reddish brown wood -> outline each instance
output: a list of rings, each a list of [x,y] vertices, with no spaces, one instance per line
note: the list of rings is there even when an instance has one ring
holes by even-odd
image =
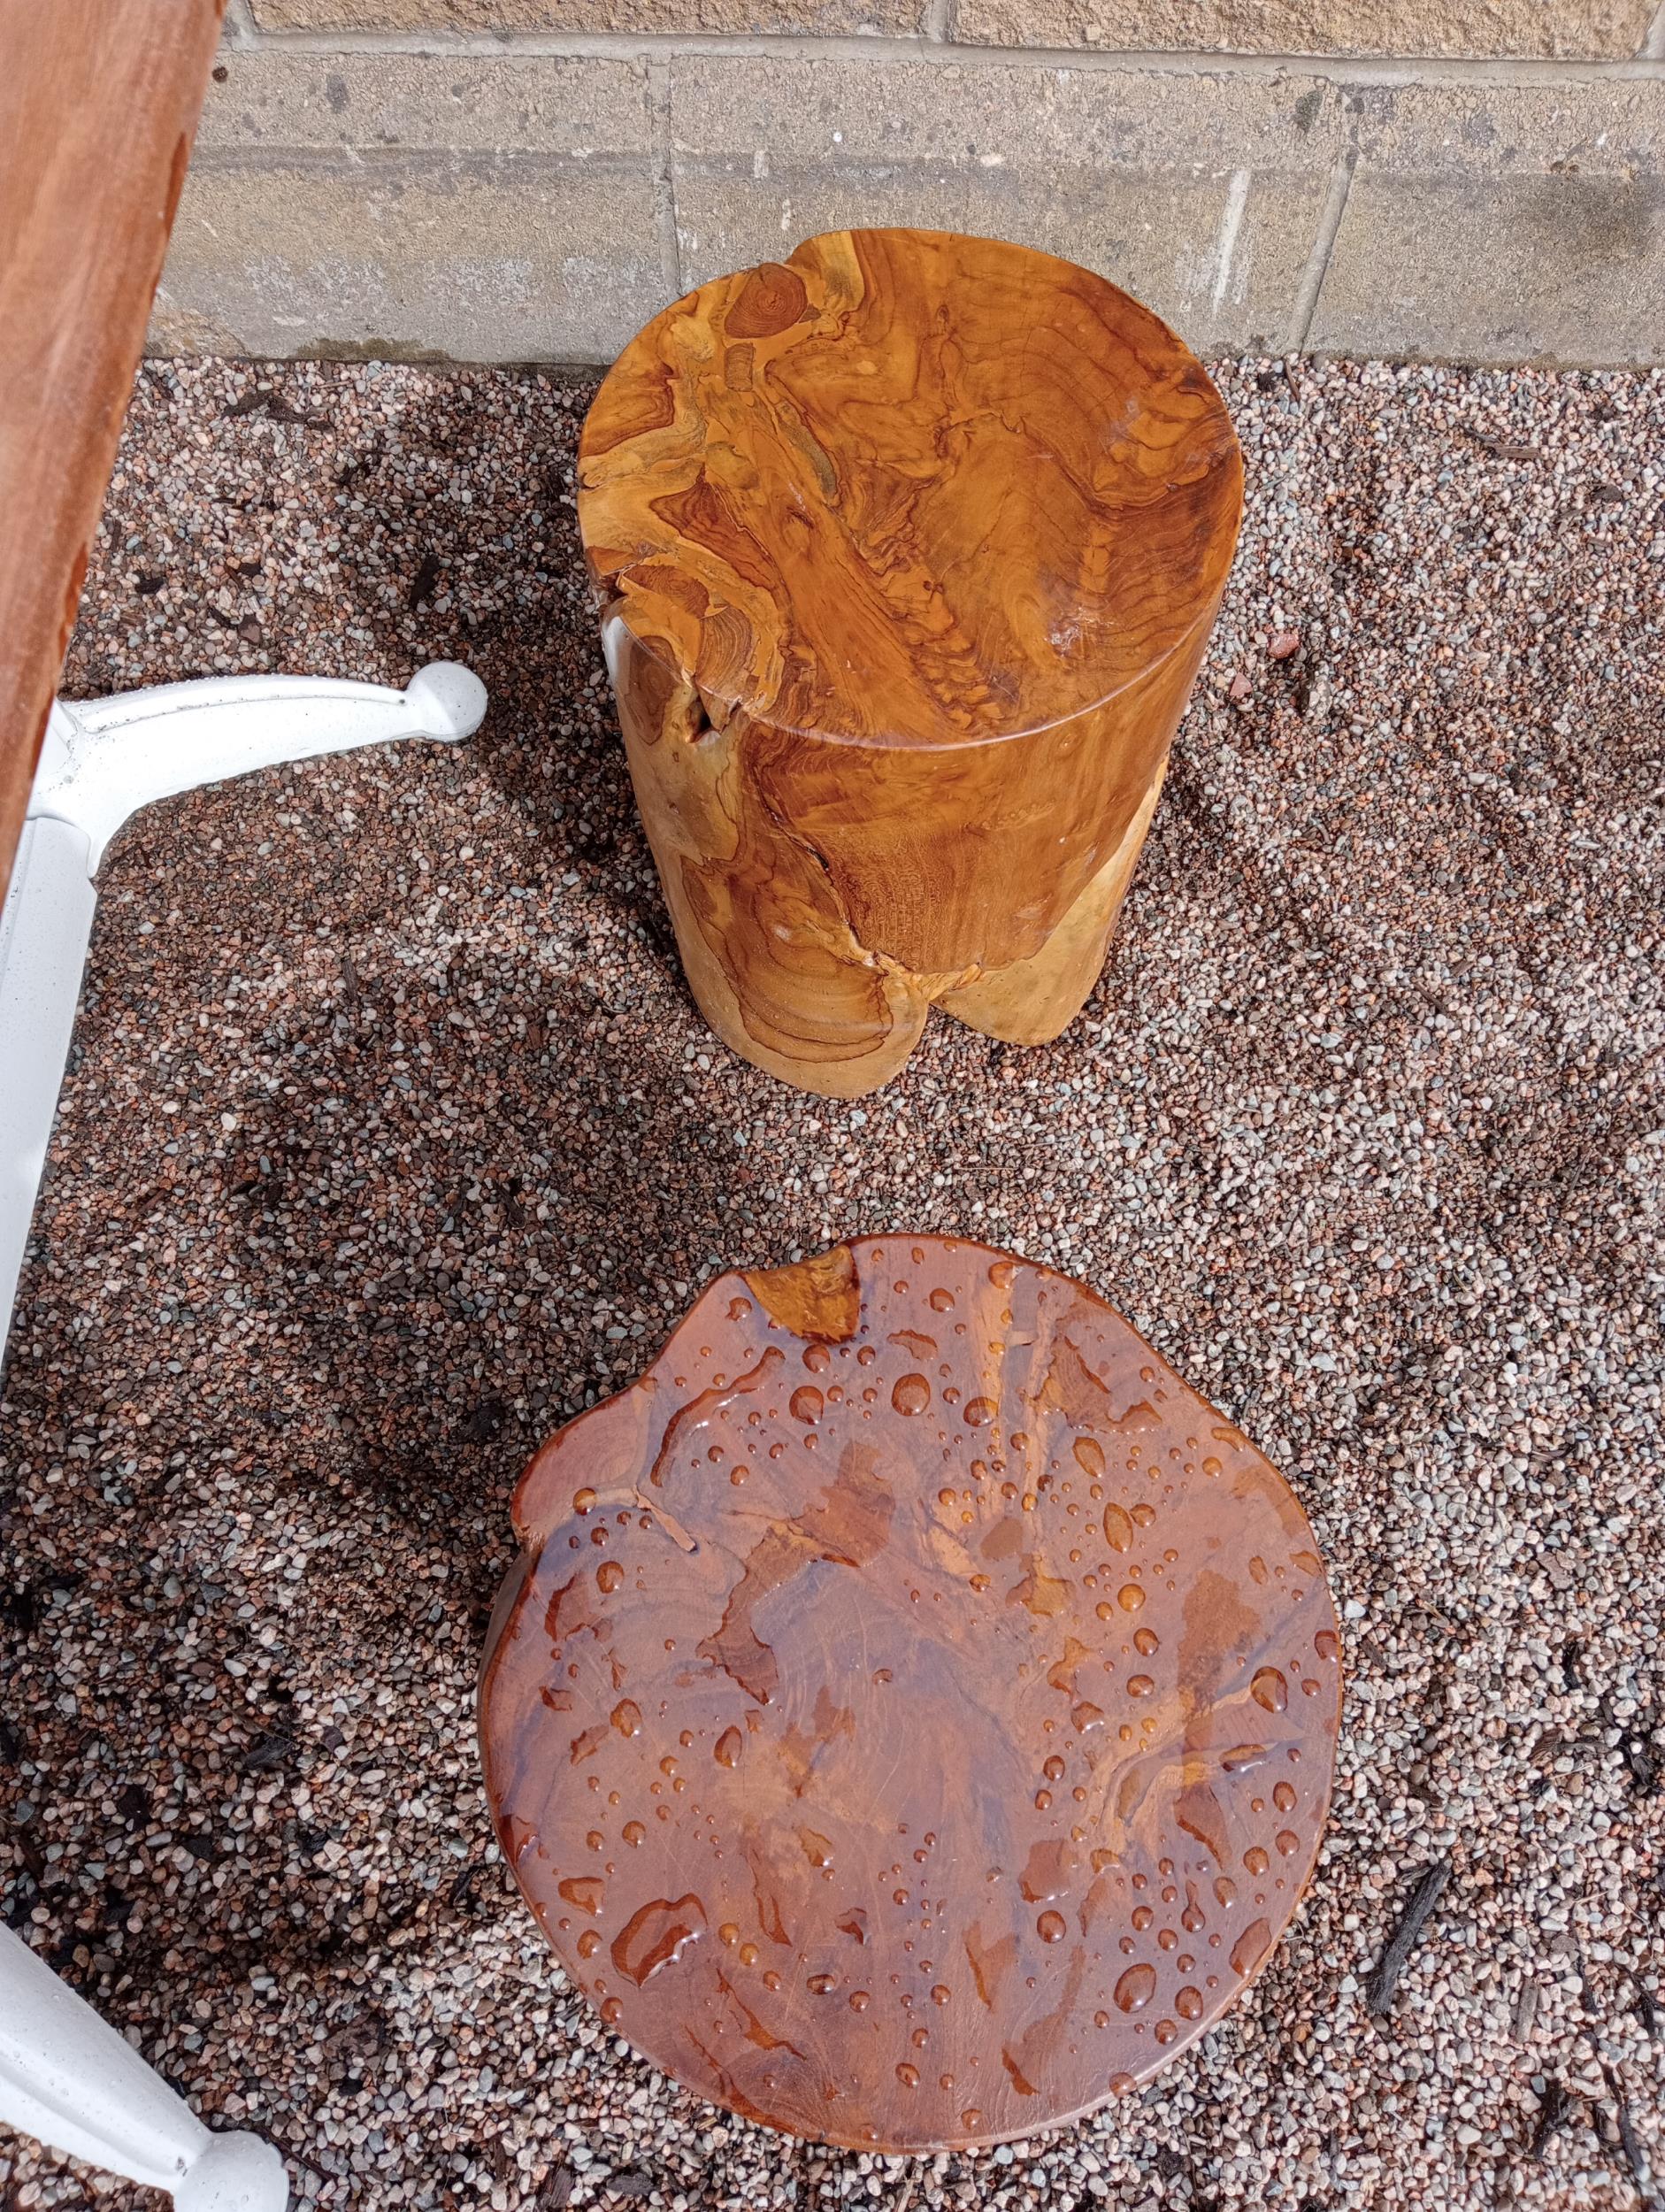
[[[481,1681],[484,1773],[505,1854],[553,1948],[609,2024],[699,2094],[793,2133],[903,2151],[1001,2140],[1081,2113],[1140,2080],[1202,2032],[1253,1978],[1290,1918],[1315,1861],[1329,1799],[1340,1696],[1336,1620],[1309,1525],[1283,1479],[1098,1297],[1061,1275],[977,1245],[902,1236],[861,1241],[794,1268],[717,1279],[638,1384],[569,1425],[533,1461],[514,1501],[522,1557],[501,1596]]]
[[[88,560],[220,27],[224,0],[8,0],[0,15],[0,889],[4,894]]]

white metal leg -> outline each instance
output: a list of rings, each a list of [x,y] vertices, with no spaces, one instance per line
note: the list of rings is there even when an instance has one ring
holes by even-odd
[[[84,960],[97,899],[88,862],[88,834],[73,823],[48,817],[26,818],[0,923],[0,1358],[69,1048]]]
[[[403,692],[372,685],[304,678],[240,677],[163,687],[98,702],[54,707],[0,924],[0,1360],[4,1354],[15,1293],[62,1080],[96,896],[93,880],[110,838],[133,811],[161,797],[272,764],[412,737],[455,742],[478,728],[487,704],[485,687],[470,671],[440,662],[420,671]]]
[[[96,899],[95,876],[110,838],[134,810],[158,798],[268,764],[416,736],[456,742],[478,728],[487,702],[484,687],[470,671],[442,662],[421,670],[403,692],[364,684],[294,678],[244,677],[175,685],[53,710],[0,926],[0,1360],[65,1064]],[[288,2191],[277,2152],[249,2134],[211,2134],[122,2038],[65,1987],[12,1932],[0,1927],[0,2122],[134,2180],[171,2191],[180,2212],[284,2212]]]
[[[46,2144],[143,2185],[172,2192],[178,2212],[284,2212],[289,2195],[282,2162],[274,2148],[249,2133],[212,2134],[122,2037],[57,1978],[11,1930],[0,1927],[0,2120]]]
[[[61,726],[59,749],[43,751],[28,810],[63,817],[87,830],[90,841],[90,866],[96,871],[111,835],[138,808],[162,797],[274,764],[413,737],[455,742],[478,729],[487,705],[486,688],[472,672],[454,664],[436,662],[420,671],[403,692],[369,684],[296,677],[251,676],[214,679],[142,690],[94,703],[58,703],[52,718]]]

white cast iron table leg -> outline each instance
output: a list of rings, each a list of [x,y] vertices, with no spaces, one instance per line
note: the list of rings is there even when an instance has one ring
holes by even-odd
[[[285,2212],[289,2195],[282,2162],[273,2147],[248,2133],[211,2133],[115,2029],[64,1985],[12,1930],[0,1926],[0,2121],[60,2150],[135,2181],[173,2193],[177,2212]]]
[[[209,680],[54,707],[0,924],[0,1361],[60,1089],[96,896],[93,880],[110,838],[135,809],[165,796],[265,765],[411,737],[456,742],[479,727],[487,700],[479,678],[455,664],[437,663],[419,671],[405,690],[329,680],[261,676]]]
[[[0,923],[0,1360],[62,1080],[96,899],[95,877],[109,839],[135,808],[181,790],[276,763],[416,736],[456,742],[480,726],[487,699],[472,672],[443,662],[421,670],[405,690],[323,680],[250,676],[176,685],[54,709]],[[172,2191],[179,2212],[284,2212],[288,2191],[278,2153],[250,2134],[211,2134],[122,2038],[62,1984],[12,1931],[0,1927],[0,2123],[135,2180]]]

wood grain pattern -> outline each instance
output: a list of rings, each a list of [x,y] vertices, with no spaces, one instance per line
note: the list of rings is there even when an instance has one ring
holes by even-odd
[[[0,895],[4,895],[132,384],[220,27],[223,0],[12,0],[3,8],[4,68],[0,84],[0,491],[5,537],[0,554]]]
[[[717,1279],[637,1384],[570,1424],[532,1462],[513,1504],[521,1555],[501,1595],[481,1677],[480,1725],[486,1781],[504,1854],[554,1950],[610,2025],[698,2094],[786,2131],[852,2146],[910,2151],[1024,2136],[1132,2087],[1202,2032],[1244,1989],[1288,1923],[1314,1863],[1329,1802],[1340,1697],[1336,1619],[1309,1526],[1283,1479],[1094,1294],[1055,1272],[965,1241],[889,1237],[859,1241],[795,1267]]]
[[[1222,401],[1195,358],[1155,316],[1106,281],[1057,258],[994,242],[923,231],[831,233],[773,264],[711,282],[665,311],[632,342],[602,386],[580,441],[579,511],[633,780],[693,990],[713,1028],[742,1056],[803,1088],[856,1096],[901,1069],[935,1002],[992,1035],[1029,1044],[1057,1035],[1090,992],[1159,790],[1168,750],[1223,593],[1241,510],[1241,459]]]

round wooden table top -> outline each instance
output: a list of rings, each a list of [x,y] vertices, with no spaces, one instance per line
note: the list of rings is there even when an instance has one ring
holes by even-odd
[[[1183,647],[1210,620],[1232,552],[1241,501],[1241,459],[1223,401],[1190,349],[1147,308],[1100,277],[1053,256],[997,242],[925,230],[836,232],[806,241],[787,259],[713,280],[665,310],[631,342],[601,387],[579,442],[579,518],[589,563],[618,615],[676,678],[691,680],[717,726],[738,710],[775,729],[881,745],[960,745],[1017,734],[1086,712]]]
[[[1307,1518],[1282,1478],[1094,1294],[1057,1272],[963,1241],[886,1235],[786,1269],[714,1280],[639,1383],[568,1425],[531,1463],[514,1506],[523,1556],[503,1588],[481,1681],[485,1777],[506,1857],[553,1947],[608,2024],[699,2096],[795,2134],[891,2152],[990,2143],[1074,2117],[1139,2081],[1205,2032],[1250,1981],[1290,1919],[1314,1863],[1330,1795],[1340,1695],[1337,1621]]]

